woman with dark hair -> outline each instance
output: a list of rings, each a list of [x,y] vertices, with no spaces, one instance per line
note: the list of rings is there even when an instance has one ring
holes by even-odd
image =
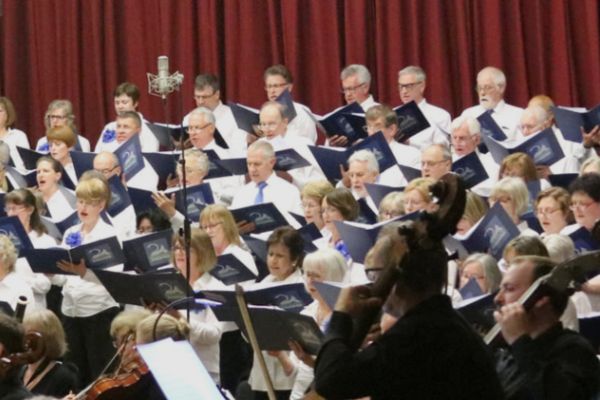
[[[38,190],[41,194],[50,218],[55,222],[61,221],[68,217],[75,212],[74,205],[67,197],[71,197],[72,193],[65,188],[61,187],[60,183],[62,176],[62,168],[60,162],[49,156],[44,156],[37,161],[36,176]],[[73,195],[73,201],[75,196]]]
[[[300,269],[304,256],[304,242],[301,235],[295,230],[287,225],[276,229],[269,237],[267,241],[267,264],[270,274],[255,286],[259,287],[271,284],[288,284],[304,282]],[[295,375],[288,375],[283,364],[289,362],[287,352],[277,352],[275,356],[266,352],[262,352],[278,399],[288,399],[295,380]],[[254,393],[254,399],[267,399],[267,387],[259,367],[258,360],[255,354],[248,382]]]
[[[67,176],[73,184],[77,184],[77,177],[73,163],[70,155],[70,151],[73,150],[77,142],[77,137],[73,130],[67,126],[61,126],[48,129],[46,136],[49,144],[50,156],[60,163]]]
[[[592,173],[587,173],[575,179],[568,188],[571,196],[570,201],[570,208],[573,213],[576,223],[590,231],[591,231],[600,218],[600,174]]]
[[[137,215],[136,221],[137,233],[139,234],[143,234],[161,231],[171,228],[171,224],[169,220],[165,214],[161,210],[157,209],[153,209],[151,210],[142,212]]]
[[[359,211],[359,207],[357,202],[352,194],[349,190],[342,188],[336,188],[324,196],[321,209],[325,229],[330,233],[329,240],[329,245],[337,250],[343,255],[347,262],[351,262],[351,258],[347,248],[340,236],[335,224],[336,221],[353,221],[358,217]]]
[[[16,112],[11,100],[6,97],[0,97],[0,140],[8,145],[10,150],[10,155],[17,168],[21,168],[23,167],[21,158],[17,150],[17,146],[29,149],[30,145],[27,136],[23,131],[13,128],[16,121]]]
[[[54,247],[57,245],[56,240],[47,234],[46,228],[42,223],[39,212],[37,200],[32,192],[27,189],[17,189],[7,194],[5,198],[5,211],[8,216],[16,216],[19,220],[27,233],[34,247],[39,249]],[[19,258],[14,269],[19,273],[32,288],[34,295],[36,306],[40,308],[46,308],[46,295],[50,289],[51,285],[50,280],[43,274],[33,272],[25,258]]]

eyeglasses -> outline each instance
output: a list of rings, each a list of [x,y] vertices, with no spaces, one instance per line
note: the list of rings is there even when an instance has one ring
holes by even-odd
[[[584,211],[588,208],[594,204],[593,200],[592,202],[586,203],[581,202],[577,203],[571,203],[570,207],[570,210],[575,211]]]
[[[7,214],[12,213],[16,213],[24,209],[26,207],[22,206],[7,206],[4,208],[4,212]]]
[[[441,160],[437,161],[422,161],[421,163],[422,167],[433,167],[441,163],[448,161],[449,160]]]
[[[498,88],[496,87],[498,86],[490,85],[485,85],[481,86],[477,85],[474,90],[478,93],[482,92],[485,93],[492,91]]]
[[[205,231],[214,229],[220,225],[222,224],[222,222],[218,222],[216,223],[209,224],[203,225],[201,225],[201,229],[205,230]]]
[[[405,90],[403,89],[409,90],[413,89],[413,88],[422,83],[422,81],[418,81],[416,82],[404,84],[398,84],[398,87],[400,91]]]
[[[280,83],[278,84],[266,84],[265,86],[265,90],[278,89],[282,88],[290,84],[286,83]]]
[[[214,96],[217,92],[216,91],[211,94],[207,95],[202,95],[198,94],[194,95],[194,99],[197,100],[206,100]]]
[[[111,168],[100,169],[96,169],[96,171],[102,173],[104,175],[108,175],[112,173],[118,166],[117,164],[116,166],[115,166]]]
[[[190,133],[196,132],[200,132],[205,129],[211,125],[213,124],[209,123],[208,123],[203,126],[188,126],[186,129],[187,132]]]
[[[497,202],[504,203],[508,203],[511,201],[511,197],[509,196],[499,196],[501,197],[490,196],[488,200],[490,204],[493,204]]]
[[[383,124],[377,124],[375,125],[365,125],[362,127],[363,131],[368,133],[369,131],[376,132],[382,131],[382,130],[386,128]]]
[[[302,207],[305,209],[311,209],[320,208],[320,205],[315,203],[303,202],[302,203]]]
[[[279,122],[274,122],[262,123],[258,124],[258,127],[262,130],[266,130],[275,129],[281,122],[281,121]]]
[[[184,251],[184,247],[180,244],[176,244],[172,246],[172,250],[173,252],[180,251]]]
[[[538,209],[536,210],[536,214],[540,216],[548,216],[560,210],[560,208],[557,208],[553,209]]]
[[[343,94],[352,93],[359,89],[360,88],[366,84],[364,82],[355,86],[351,87],[342,88],[341,93]]]
[[[67,118],[67,116],[60,115],[56,115],[52,114],[51,115],[47,115],[47,119],[50,120],[63,120]]]

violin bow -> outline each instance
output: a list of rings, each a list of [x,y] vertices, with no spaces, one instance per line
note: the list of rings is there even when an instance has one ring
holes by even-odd
[[[254,352],[258,359],[260,368],[267,387],[267,393],[269,400],[276,400],[275,390],[261,350],[259,346],[255,331],[249,313],[246,301],[245,300],[243,288],[238,283],[235,286],[236,299],[249,340]]]

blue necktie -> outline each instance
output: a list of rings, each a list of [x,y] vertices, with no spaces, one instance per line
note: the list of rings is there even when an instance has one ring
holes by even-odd
[[[264,182],[260,182],[257,184],[258,190],[258,192],[255,198],[254,203],[255,205],[264,203],[264,189],[267,185],[267,183],[263,181]]]

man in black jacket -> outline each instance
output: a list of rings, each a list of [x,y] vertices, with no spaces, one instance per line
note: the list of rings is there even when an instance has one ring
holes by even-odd
[[[528,311],[517,301],[537,279],[551,272],[554,267],[550,259],[534,256],[524,256],[514,259],[502,281],[500,290],[495,300],[498,307],[495,317],[502,329],[502,336],[508,345],[508,349],[499,349],[496,354],[496,367],[508,400],[533,399],[556,400],[560,399],[579,400],[590,399],[597,394],[600,375],[600,366],[594,350],[587,340],[575,332],[563,328],[559,320],[567,304],[568,294],[546,288],[548,294],[539,299]]]
[[[442,293],[446,278],[447,255],[440,244],[431,249],[412,249],[400,263],[398,279],[387,303],[394,305],[391,311],[400,319],[378,339],[359,352],[350,346],[350,340],[353,330],[352,317],[359,315],[366,309],[380,306],[376,298],[371,297],[370,289],[365,286],[343,289],[330,322],[326,340],[319,353],[315,368],[315,382],[317,392],[328,399],[343,399],[369,396],[373,399],[417,399],[422,400],[465,399],[502,399],[502,391],[495,373],[491,356],[480,337],[473,331],[466,321],[453,310],[449,297]]]

